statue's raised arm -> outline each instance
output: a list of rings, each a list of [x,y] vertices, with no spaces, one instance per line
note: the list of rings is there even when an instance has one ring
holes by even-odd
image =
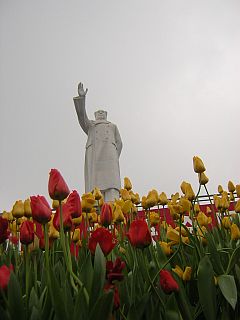
[[[80,125],[85,133],[88,134],[88,130],[90,125],[90,121],[86,113],[85,104],[85,100],[88,89],[84,90],[83,86],[84,85],[80,82],[78,86],[78,96],[73,98],[77,114],[79,122]]]

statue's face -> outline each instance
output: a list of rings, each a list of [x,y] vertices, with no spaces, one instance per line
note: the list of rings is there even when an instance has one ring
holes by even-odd
[[[103,110],[99,110],[94,113],[95,115],[95,119],[98,120],[106,120],[107,118],[107,112]]]

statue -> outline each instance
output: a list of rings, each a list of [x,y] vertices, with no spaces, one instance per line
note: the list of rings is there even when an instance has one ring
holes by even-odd
[[[85,100],[88,89],[84,91],[82,82],[78,86],[78,92],[79,96],[73,98],[80,126],[81,126],[83,130],[88,136],[86,145],[84,175],[85,173],[85,192],[91,192],[96,186],[100,189],[106,202],[113,201],[114,199],[119,197],[119,191],[121,187],[119,163],[119,158],[122,148],[122,141],[117,126],[107,120],[107,111],[99,110],[94,113],[95,117],[95,120],[89,120],[85,108]]]

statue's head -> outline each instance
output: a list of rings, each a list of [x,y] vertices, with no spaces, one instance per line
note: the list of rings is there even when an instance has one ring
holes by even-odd
[[[107,112],[103,110],[99,110],[94,113],[96,121],[97,120],[106,120],[107,118]]]

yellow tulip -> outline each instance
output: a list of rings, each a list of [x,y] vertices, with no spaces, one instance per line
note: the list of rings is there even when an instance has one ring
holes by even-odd
[[[184,195],[186,194],[186,186],[189,184],[185,181],[183,181],[180,186],[181,190]]]
[[[222,220],[222,226],[226,229],[230,229],[232,223],[231,222],[230,218],[228,217],[224,217]]]
[[[240,185],[236,185],[236,189],[237,197],[240,198]]]
[[[228,199],[228,196],[223,196],[223,193],[222,196],[222,200],[221,198],[222,202],[221,205],[222,203],[222,208],[224,211],[228,210],[228,209],[230,205],[230,203]]]
[[[235,201],[235,198],[233,193],[231,192],[230,191],[229,200],[231,201]]]
[[[30,203],[30,199],[26,199],[24,202],[24,216],[28,218],[30,218],[32,216],[32,212]]]
[[[77,218],[73,218],[72,220],[73,224],[75,227],[81,224],[82,220],[82,214],[81,216]]]
[[[3,218],[9,220],[9,213],[8,212],[4,210],[1,216]]]
[[[171,247],[170,246],[167,242],[161,241],[159,241],[159,246],[160,244],[161,248],[166,256],[167,256],[171,255],[172,251]]]
[[[182,227],[181,230],[181,234],[186,237],[188,236],[188,233],[185,228]],[[174,229],[180,233],[180,227],[179,226]]]
[[[168,206],[169,212],[170,210],[170,215],[172,216],[174,220],[179,219],[181,212],[181,206],[178,204],[170,204],[169,202]]]
[[[149,218],[151,226],[155,226],[159,224],[160,220],[160,216],[159,213],[155,212],[156,211],[151,211],[149,215]]]
[[[103,196],[99,188],[95,187],[93,191],[93,198],[94,196],[95,200],[99,201],[102,197],[103,199]]]
[[[186,193],[185,195],[186,197],[189,201],[193,201],[195,198],[195,194],[190,183],[188,183],[188,185],[186,187]]]
[[[238,226],[234,223],[231,225],[231,238],[232,240],[236,240],[240,239],[240,231]]]
[[[88,216],[89,222],[93,223],[97,223],[98,221],[98,216],[96,212],[96,210],[94,207],[89,214]]]
[[[233,191],[234,193],[236,189],[232,181],[229,181],[228,184],[228,191],[233,193]]]
[[[181,212],[182,214],[186,214],[190,212],[192,206],[191,202],[187,199],[183,197],[181,197],[179,201],[179,203],[181,207]]]
[[[58,239],[59,237],[59,233],[55,228],[53,224],[53,217],[54,217],[52,214],[50,222],[48,223],[49,227],[48,231],[49,239]]]
[[[201,211],[200,208],[199,204],[195,204],[194,207],[194,211],[196,214],[200,212]]]
[[[167,205],[168,201],[167,196],[163,191],[159,196],[159,204],[163,206]]]
[[[236,213],[240,213],[240,198],[235,205],[235,211]]]
[[[170,226],[169,226],[167,230],[167,239],[168,239],[174,242],[175,243],[179,243],[180,239],[180,235],[178,231],[174,229]],[[189,241],[188,237],[185,237],[181,236],[181,239],[183,243],[189,243]]]
[[[197,216],[197,220],[199,225],[202,226],[208,226],[208,223],[209,225],[212,221],[211,217],[206,216],[205,213],[204,213],[200,211]]]
[[[221,185],[218,185],[218,193],[222,194],[223,193],[223,189]]]
[[[82,206],[82,210],[85,212],[89,213],[93,207],[95,203],[95,199],[92,193],[90,192],[88,193],[86,193],[82,195],[82,203],[81,201]]]
[[[199,183],[202,185],[206,185],[208,183],[209,179],[204,172],[203,173],[199,173],[198,175],[199,179]]]
[[[214,195],[213,200],[214,198],[214,203],[217,209],[220,210],[221,210],[222,206],[222,199],[216,195]]]
[[[204,165],[202,161],[198,156],[194,156],[193,158],[193,162],[194,170],[196,173],[202,173],[206,170]]]
[[[129,192],[132,188],[132,185],[130,179],[128,177],[124,177],[124,189],[128,190]]]
[[[191,279],[192,272],[192,268],[188,266],[187,266],[184,271],[182,277],[183,281],[190,281]]]
[[[200,238],[202,243],[204,246],[207,245],[207,239],[205,237],[205,233],[207,233],[207,230],[205,226],[201,226],[201,229],[197,229],[199,230],[197,232]]]
[[[118,205],[114,205],[113,212],[113,223],[117,223],[126,222],[126,220],[123,214],[121,207]]]
[[[120,189],[120,193],[121,197],[124,201],[129,200],[131,200],[131,197],[128,190],[126,189]]]
[[[175,203],[179,200],[179,196],[180,197],[178,192],[176,193],[171,195],[171,200],[174,204]]]
[[[80,235],[80,230],[78,227],[77,230],[76,228],[72,234],[72,240],[75,244],[76,243],[81,240],[79,239],[81,238]]]
[[[59,201],[57,200],[53,200],[52,203],[52,207],[53,209],[57,209],[59,206]]]
[[[23,200],[19,200],[17,201],[16,201],[13,207],[12,212],[13,217],[17,219],[23,217],[24,215],[24,205],[22,201]]]
[[[125,201],[123,206],[122,209],[123,213],[125,214],[130,213],[133,206],[132,202],[130,201],[132,200],[128,200],[126,201]]]
[[[147,206],[147,201],[146,203],[147,197],[146,196],[142,196],[142,199],[141,204],[143,209],[146,210],[150,207]]]
[[[183,275],[183,271],[181,267],[178,265],[176,265],[175,268],[172,268],[172,271],[178,275],[180,279],[181,278],[182,280]]]
[[[206,212],[209,216],[212,212],[212,211],[209,206],[207,206],[206,211]]]

